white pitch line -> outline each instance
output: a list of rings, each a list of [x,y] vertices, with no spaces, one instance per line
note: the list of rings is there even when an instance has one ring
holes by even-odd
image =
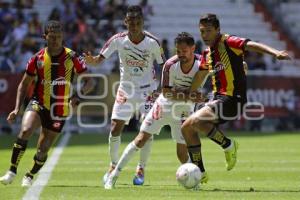
[[[61,154],[62,154],[64,148],[67,144],[71,136],[69,133],[66,133],[60,141],[59,143],[54,149],[50,157],[45,164],[42,169],[41,169],[37,178],[34,182],[32,186],[28,189],[24,196],[22,200],[38,200],[41,193],[45,185],[47,185],[49,179],[53,170],[59,159]]]

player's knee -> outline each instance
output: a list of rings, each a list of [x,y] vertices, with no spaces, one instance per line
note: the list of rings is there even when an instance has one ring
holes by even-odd
[[[184,135],[195,129],[197,123],[200,122],[194,117],[192,116],[190,117],[183,123],[181,128],[182,132]]]
[[[34,128],[28,127],[23,127],[20,132],[19,134],[19,138],[26,139],[28,139],[32,134],[34,130],[32,129]]]
[[[111,128],[110,132],[112,136],[119,136],[121,133],[124,125],[120,122],[118,121],[112,120],[111,124]]]
[[[143,133],[140,133],[135,139],[135,143],[137,147],[142,148],[149,139],[152,139],[152,135]]]

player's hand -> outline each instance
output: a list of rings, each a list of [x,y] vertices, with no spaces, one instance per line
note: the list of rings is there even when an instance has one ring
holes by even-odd
[[[78,106],[79,105],[81,101],[80,100],[77,96],[72,96],[74,97],[71,97],[70,101],[70,105],[74,108]]]
[[[290,60],[291,58],[288,53],[287,51],[280,51],[276,54],[276,58],[279,60]]]
[[[202,93],[198,92],[192,92],[190,95],[190,100],[196,103],[200,103],[205,101],[206,98],[205,97]]]
[[[17,110],[12,110],[14,111],[10,112],[7,118],[7,121],[11,124],[14,122],[17,116],[18,112]]]
[[[95,64],[96,62],[96,58],[93,56],[92,55],[90,51],[86,54],[87,53],[83,53],[84,59],[87,64]]]

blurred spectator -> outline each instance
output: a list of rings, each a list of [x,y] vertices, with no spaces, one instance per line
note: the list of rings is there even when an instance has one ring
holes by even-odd
[[[10,56],[8,52],[7,51],[4,55],[4,57],[0,64],[0,71],[3,72],[11,73],[15,73],[16,69],[16,67],[13,61],[9,56]]]
[[[255,70],[259,69],[262,70],[266,70],[266,64],[264,60],[264,55],[260,53],[254,52],[246,52],[245,57],[245,61],[247,62],[248,66],[248,70]]]
[[[15,25],[12,35],[13,33],[13,36],[15,40],[15,41],[20,42],[24,39],[28,32],[28,25],[24,19],[24,16],[22,12],[19,12],[18,15],[16,22],[15,20]]]
[[[55,20],[60,21],[61,18],[60,11],[56,6],[51,12],[48,18],[48,20]]]
[[[150,5],[148,4],[148,0],[141,0],[139,4],[142,8],[143,10],[144,19],[147,20],[148,20],[149,15],[152,16],[154,15],[153,9],[152,5]]]
[[[33,12],[31,15],[31,19],[28,23],[28,36],[39,37],[41,37],[43,29],[42,28],[42,24],[39,20],[39,17],[37,12]]]
[[[20,9],[23,8],[32,8],[34,4],[34,0],[15,0],[15,7]]]
[[[25,70],[28,60],[33,56],[33,52],[32,49],[34,49],[34,43],[31,42],[33,41],[28,40],[24,40],[21,47],[20,52],[17,58],[16,59],[16,73],[23,73]]]

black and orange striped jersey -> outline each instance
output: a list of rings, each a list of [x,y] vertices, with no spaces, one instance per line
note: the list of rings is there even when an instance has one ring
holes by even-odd
[[[202,62],[201,67],[203,69],[207,69],[212,75],[211,77],[212,81],[213,93],[218,94],[246,98],[246,90],[247,86],[246,79],[246,73],[243,65],[245,45],[249,40],[249,39],[242,38],[225,34],[221,34],[217,39],[215,43],[212,47],[208,47],[203,53],[204,62]]]
[[[52,57],[48,54],[46,48],[42,49],[29,60],[27,64],[26,71],[27,74],[33,76],[37,76],[37,80],[35,84],[35,87],[33,99],[37,100],[40,105],[44,107],[50,111],[56,116],[62,117],[69,115],[69,99],[72,92],[72,80],[75,73],[79,74],[87,70],[87,68],[83,60],[78,57],[75,52],[68,48],[64,47],[62,52],[59,56]]]

